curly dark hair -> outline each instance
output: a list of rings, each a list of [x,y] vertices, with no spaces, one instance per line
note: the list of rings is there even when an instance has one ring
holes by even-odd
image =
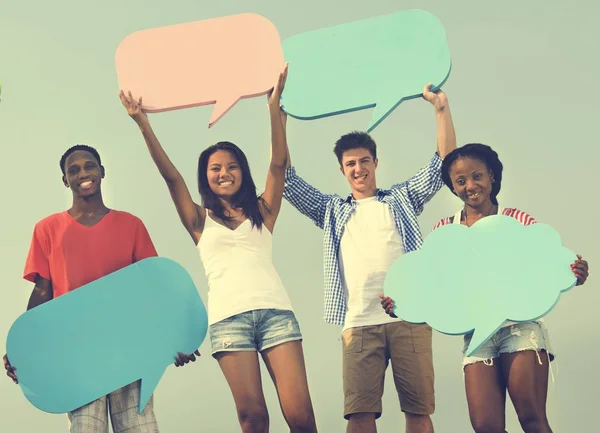
[[[493,174],[494,180],[492,184],[492,190],[490,196],[491,201],[494,205],[498,205],[497,196],[501,188],[503,166],[497,154],[490,146],[478,143],[470,143],[455,149],[444,158],[441,169],[442,179],[445,184],[455,196],[456,195],[450,177],[450,168],[455,161],[461,158],[471,158],[476,159],[484,163]]]

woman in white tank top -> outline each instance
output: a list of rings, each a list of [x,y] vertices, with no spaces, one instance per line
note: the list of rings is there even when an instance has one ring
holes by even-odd
[[[135,100],[129,91],[128,97],[121,91],[121,100],[128,113],[137,123],[145,139],[150,154],[166,182],[180,218],[198,249],[208,280],[208,308],[212,354],[219,364],[232,391],[241,427],[244,432],[269,432],[269,419],[262,389],[258,356],[260,352],[276,386],[283,414],[292,432],[317,432],[307,381],[302,346],[302,336],[286,290],[272,262],[272,234],[281,205],[288,157],[284,116],[279,103],[287,75],[287,64],[268,96],[268,101],[271,123],[271,161],[263,194],[258,197],[245,154],[234,143],[220,142],[201,152],[198,165],[198,187],[203,206],[195,204],[180,173],[169,159],[151,128],[148,118],[141,108],[142,98]]]

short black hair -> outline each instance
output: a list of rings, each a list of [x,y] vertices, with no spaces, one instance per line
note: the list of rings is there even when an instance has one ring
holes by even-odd
[[[490,196],[491,201],[494,205],[498,205],[497,196],[501,188],[503,166],[496,152],[489,146],[478,143],[470,143],[455,149],[444,158],[441,168],[442,180],[452,193],[456,195],[451,181],[449,172],[452,165],[455,161],[461,158],[471,158],[479,160],[486,165],[489,170],[493,173],[494,183],[492,183],[492,188]]]
[[[334,152],[341,166],[342,163],[342,157],[344,152],[352,149],[363,148],[367,149],[371,154],[374,160],[377,158],[376,143],[367,132],[354,131],[344,135],[340,138],[337,141],[334,148]]]
[[[65,163],[67,158],[73,153],[77,151],[86,151],[92,154],[96,158],[99,165],[101,166],[101,159],[99,154],[97,150],[90,146],[81,144],[77,144],[68,149],[62,156],[60,160],[60,166],[62,174],[65,175]]]

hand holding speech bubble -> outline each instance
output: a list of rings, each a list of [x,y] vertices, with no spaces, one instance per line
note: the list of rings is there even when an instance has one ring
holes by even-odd
[[[384,293],[395,301],[393,312],[401,319],[411,323],[426,323],[439,332],[452,335],[459,335],[474,332],[467,353],[468,357],[492,337],[507,321],[525,322],[539,319],[550,312],[558,302],[561,294],[575,286],[577,280],[569,266],[578,258],[573,252],[562,246],[559,234],[549,225],[538,223],[526,226],[510,216],[493,215],[481,219],[470,227],[459,224],[451,224],[438,228],[426,238],[421,249],[402,256],[392,265],[384,283]]]
[[[7,354],[12,365],[16,367],[20,386],[27,399],[37,408],[50,413],[67,413],[127,385],[141,379],[140,404],[138,410],[142,412],[167,367],[173,363],[178,352],[190,354],[200,347],[207,333],[208,323],[206,309],[190,276],[182,266],[167,258],[153,257],[142,260],[28,311],[19,317],[12,326],[7,337]]]
[[[375,107],[368,129],[368,133],[377,126],[404,100],[421,97],[424,86],[431,82],[433,91],[442,86],[449,76],[451,68],[451,59],[443,25],[433,14],[418,10],[408,10],[295,35],[283,41],[283,49],[286,60],[291,66],[282,101],[283,108],[292,117],[307,120]]]
[[[245,13],[230,16],[139,31],[131,34],[122,41],[117,50],[115,60],[120,90],[131,91],[136,98],[143,97],[143,110],[151,113],[197,106],[216,104],[209,122],[209,127],[213,126],[226,112],[242,98],[264,95],[272,88],[285,64],[278,31],[268,19],[256,14]]]

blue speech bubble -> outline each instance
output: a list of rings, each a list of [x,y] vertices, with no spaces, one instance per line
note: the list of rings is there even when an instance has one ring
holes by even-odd
[[[434,15],[420,10],[408,10],[295,35],[283,41],[284,56],[291,66],[282,98],[283,109],[292,117],[307,120],[375,107],[368,129],[369,133],[377,126],[404,100],[420,97],[426,84],[431,83],[434,90],[442,86],[450,74],[451,60],[444,27]]]
[[[190,276],[182,266],[172,260],[160,257],[152,257],[140,261],[23,313],[12,326],[7,337],[7,355],[12,365],[16,367],[20,386],[27,399],[37,408],[50,413],[66,413],[83,406],[122,387],[141,379],[140,403],[138,410],[142,412],[167,367],[173,363],[178,352],[192,353],[200,347],[206,335],[208,324],[206,309]]]
[[[578,258],[573,252],[562,246],[559,234],[549,225],[538,223],[525,227],[513,217],[494,215],[481,219],[469,228],[460,224],[449,224],[434,231],[426,238],[421,249],[402,256],[392,265],[384,283],[384,293],[395,301],[394,313],[401,319],[414,324],[426,323],[443,334],[458,335],[474,332],[467,352],[469,356],[489,340],[507,321],[525,322],[539,319],[549,313],[556,305],[562,293],[574,287],[577,280],[569,266]]]

